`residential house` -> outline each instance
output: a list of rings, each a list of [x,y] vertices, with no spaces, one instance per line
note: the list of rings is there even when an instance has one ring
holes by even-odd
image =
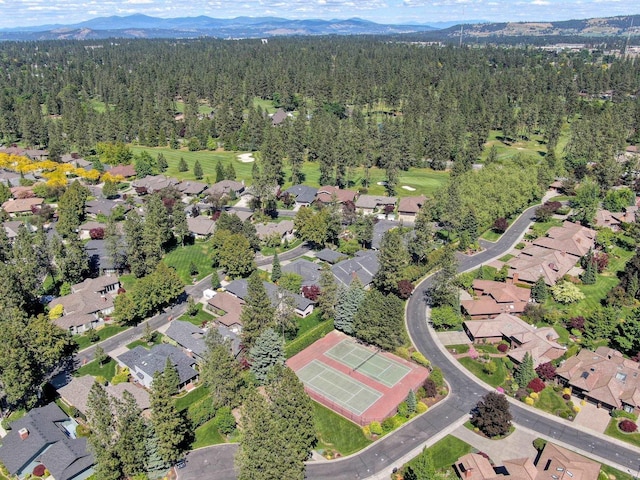
[[[284,273],[291,273],[299,275],[302,279],[302,286],[306,286],[317,285],[320,277],[321,267],[319,264],[310,261],[303,258],[299,258],[281,267],[281,271]]]
[[[310,206],[314,201],[317,195],[318,189],[305,185],[295,185],[289,188],[283,193],[290,195],[294,198],[296,207],[300,207],[305,206]]]
[[[636,213],[638,210],[638,206],[633,206],[629,207],[626,207],[624,212],[613,212],[603,209],[599,209],[596,213],[596,226],[603,228],[609,228],[615,232],[619,231],[622,224],[635,222],[636,217]]]
[[[488,280],[476,279],[472,285],[476,299],[460,301],[463,310],[472,320],[492,318],[502,313],[507,313],[516,314],[523,313],[530,300],[530,289],[519,287],[509,283],[497,282]]]
[[[85,210],[86,214],[93,215],[102,215],[109,216],[116,207],[121,206],[124,210],[126,214],[131,208],[129,204],[119,200],[101,199],[94,199],[86,202]]]
[[[521,458],[510,460],[505,460],[501,466],[494,466],[489,459],[479,453],[469,453],[459,458],[454,464],[454,469],[459,478],[463,480],[500,480],[504,479],[523,480],[598,480],[600,472],[600,464],[574,452],[548,442],[543,451],[539,456],[535,464],[530,458]]]
[[[340,261],[331,267],[331,270],[338,282],[346,286],[350,285],[353,278],[357,276],[361,282],[365,287],[369,286],[379,269],[379,264],[377,252],[373,251],[361,251],[356,252],[353,258]]]
[[[514,284],[520,282],[534,284],[541,276],[547,285],[552,286],[573,268],[579,260],[579,257],[563,252],[552,250],[533,245],[520,251],[518,256],[506,261],[509,268],[508,275]]]
[[[22,174],[10,170],[0,169],[0,181],[11,187],[19,186],[22,179],[28,180],[34,182],[38,179],[32,174]]]
[[[150,175],[140,179],[135,180],[132,184],[138,194],[143,194],[147,193],[150,194],[168,187],[177,186],[180,182],[178,179],[161,175]]]
[[[223,180],[212,185],[203,192],[207,196],[213,195],[223,197],[238,197],[243,194],[245,190],[245,186],[243,182],[239,182],[232,180]]]
[[[253,214],[253,212],[247,209],[248,210],[242,210],[234,208],[230,208],[225,211],[230,215],[235,215],[243,222],[244,222],[252,218]]]
[[[395,209],[395,205],[397,201],[396,197],[368,195],[360,195],[355,203],[357,210],[365,214],[372,214],[378,212],[386,213],[384,209],[392,207]]]
[[[272,126],[276,126],[280,125],[287,119],[288,115],[283,109],[278,109],[274,114],[270,115],[272,123]]]
[[[337,263],[348,258],[345,254],[328,248],[324,248],[324,249],[316,253],[316,258],[322,261],[332,264],[332,265]]]
[[[426,200],[426,198],[424,195],[405,197],[400,199],[397,211],[398,213],[398,220],[409,223],[414,223],[418,213],[420,209]]]
[[[354,202],[357,194],[357,191],[341,189],[335,186],[322,186],[317,190],[316,200],[318,203],[326,205],[336,203],[342,204],[349,201]]]
[[[375,250],[379,250],[382,239],[385,233],[390,230],[397,227],[399,225],[397,222],[390,220],[386,220],[377,220],[374,225],[371,246],[371,248]]]
[[[33,212],[33,208],[39,208],[43,204],[44,200],[43,198],[35,197],[30,198],[14,199],[10,199],[6,201],[2,204],[2,207],[9,216],[14,217],[19,215],[32,214]]]
[[[273,222],[257,224],[256,227],[256,232],[258,237],[261,241],[265,241],[273,237],[278,237],[282,243],[285,239],[289,240],[293,240],[293,236],[294,224],[293,220],[285,220],[280,222]]]
[[[308,299],[301,295],[297,294],[289,293],[294,298],[294,312],[299,316],[304,318],[313,312],[315,302]],[[226,292],[244,301],[245,301],[247,293],[247,279],[238,279],[228,284],[225,288]],[[281,303],[281,294],[276,285],[268,282],[263,282],[265,288],[273,306],[276,307]]]
[[[54,403],[50,403],[42,407],[32,409],[23,417],[11,423],[11,429],[3,439],[0,448],[0,460],[7,469],[10,475],[24,478],[32,474],[48,470],[53,480],[84,480],[93,474],[94,457],[87,449],[87,438],[76,438],[77,423],[66,414]]]
[[[119,165],[115,166],[107,171],[113,176],[121,176],[126,179],[128,179],[136,176],[137,173],[133,164],[127,165]]]
[[[216,322],[226,327],[233,333],[238,334],[242,331],[241,311],[244,305],[244,301],[236,296],[226,292],[216,292],[213,296],[207,300],[206,309],[217,315]]]
[[[75,408],[86,416],[88,399],[90,390],[95,382],[95,377],[89,375],[85,375],[80,377],[72,377],[70,382],[57,390],[62,400],[68,405]],[[118,400],[122,400],[124,391],[127,391],[132,394],[138,407],[142,410],[143,414],[150,409],[150,397],[148,392],[143,388],[133,383],[126,382],[115,385],[108,385],[105,389],[109,395]]]
[[[79,226],[79,238],[82,240],[86,240],[91,238],[91,233],[90,235],[91,230],[100,229],[104,230],[106,227],[106,225],[102,223],[94,221],[88,221]]]
[[[566,385],[571,387],[574,395],[583,398],[592,403],[611,409],[623,409],[631,413],[640,413],[640,364],[631,360],[624,358],[620,352],[607,347],[599,347],[595,352],[583,349],[575,356],[568,359],[556,369],[556,374]]]
[[[103,325],[106,317],[114,311],[114,303],[113,296],[117,291],[120,285],[117,276],[104,276],[93,279],[88,279],[71,287],[72,293],[55,299],[49,303],[50,310],[58,305],[63,305],[63,315],[52,321],[62,329],[68,330],[73,334],[82,333]]]
[[[168,328],[164,333],[169,339],[175,342],[178,346],[182,348],[184,353],[193,358],[198,362],[202,360],[206,351],[206,346],[204,341],[205,331],[189,322],[179,320],[175,320],[170,323]]]
[[[191,235],[192,235],[196,238],[207,238],[214,232],[215,228],[215,222],[209,218],[204,216],[198,216],[196,217],[188,217],[187,220],[188,229]]]
[[[564,354],[566,348],[556,342],[558,335],[552,327],[537,328],[528,324],[516,316],[507,313],[503,313],[492,319],[467,321],[463,323],[464,330],[472,341],[478,343],[497,343],[506,340],[511,346],[507,356],[519,364],[528,352],[531,356],[535,366],[555,360]]]
[[[187,197],[193,197],[199,195],[207,189],[208,185],[204,183],[195,181],[183,181],[176,186],[177,189]]]
[[[167,344],[154,345],[149,351],[140,345],[118,356],[116,359],[121,366],[128,367],[135,382],[140,384],[146,388],[151,388],[155,373],[164,371],[168,359],[170,360],[178,372],[179,382],[178,388],[181,390],[193,386],[198,380],[199,373],[195,370],[196,360],[188,356],[175,346]]]
[[[91,271],[100,275],[110,275],[126,270],[125,265],[116,265],[107,248],[106,241],[101,239],[97,239],[93,240],[90,240],[83,246],[89,258],[89,263]],[[126,259],[126,248],[124,244],[124,236],[119,243],[119,250],[118,252],[121,259]]]
[[[45,160],[48,158],[49,154],[50,153],[46,150],[38,149],[28,149],[24,151],[24,154],[32,160],[37,161]]]
[[[10,188],[11,196],[15,199],[31,198],[36,196],[35,195],[33,190],[33,186],[14,186]]]
[[[588,253],[590,249],[594,248],[596,234],[595,230],[588,228],[576,223],[565,221],[561,227],[554,227],[550,228],[545,237],[540,237],[532,242],[534,245],[560,252],[564,252],[577,257],[581,257]]]
[[[21,221],[13,220],[15,221],[7,221],[2,224],[5,230],[8,239],[11,244],[18,235],[19,229],[21,226],[25,226],[29,231],[33,231],[31,226],[27,225]]]

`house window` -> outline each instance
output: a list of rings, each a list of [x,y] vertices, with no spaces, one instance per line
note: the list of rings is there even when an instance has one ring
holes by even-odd
[[[634,407],[630,405],[624,405],[624,411],[628,413],[633,413],[634,409]]]

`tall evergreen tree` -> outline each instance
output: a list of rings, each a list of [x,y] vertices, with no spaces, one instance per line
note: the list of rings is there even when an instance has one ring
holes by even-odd
[[[95,472],[98,477],[110,480],[119,480],[121,476],[122,466],[118,455],[117,446],[118,435],[117,426],[113,412],[113,406],[110,398],[103,386],[96,382],[91,387],[88,398],[86,415],[88,424],[91,431],[88,441],[89,446],[94,455],[96,461]]]
[[[393,229],[386,232],[383,236],[378,254],[378,258],[380,267],[373,280],[374,286],[379,290],[385,293],[396,293],[398,290],[398,283],[402,278],[405,269],[408,265],[409,261],[408,253],[404,243],[402,234],[399,229]]]
[[[536,302],[540,303],[544,303],[548,296],[549,290],[543,277],[541,275],[538,279],[533,286],[531,290],[531,296]]]
[[[248,278],[247,293],[244,306],[241,313],[241,320],[243,325],[242,334],[243,345],[247,348],[251,348],[258,337],[262,332],[274,324],[274,316],[275,312],[273,308],[265,287],[258,273],[256,271]]]
[[[335,311],[334,327],[348,334],[353,334],[353,324],[354,318],[365,296],[365,291],[363,286],[358,277],[354,277],[349,287],[340,286],[337,297],[338,299]]]
[[[211,393],[214,408],[229,407],[234,408],[239,403],[240,391],[243,385],[239,364],[234,357],[231,351],[231,346],[229,342],[223,338],[217,330],[212,328],[207,333],[205,340],[207,348],[201,370],[201,376],[202,380]]]
[[[531,381],[538,376],[535,372],[533,360],[530,354],[527,352],[524,356],[522,362],[516,368],[513,375],[515,382],[521,387],[526,388]]]
[[[278,255],[277,251],[276,251],[273,258],[272,264],[271,279],[273,282],[277,282],[280,278],[282,276],[282,272]]]
[[[122,401],[116,401],[116,412],[118,436],[116,447],[121,464],[123,473],[129,477],[144,472],[145,466],[144,461],[146,454],[145,442],[147,433],[145,422],[140,409],[137,404],[135,397],[128,391],[123,391]]]
[[[441,268],[436,274],[433,285],[429,292],[430,301],[433,306],[450,306],[454,308],[459,308],[459,296],[458,287],[456,283],[457,267],[457,261],[452,249],[446,248],[441,260]]]
[[[164,372],[156,372],[153,379],[150,401],[152,412],[151,419],[156,437],[158,441],[158,452],[161,458],[167,463],[171,464],[177,461],[181,456],[184,450],[184,444],[186,437],[186,425],[185,420],[181,415],[176,408],[175,402],[171,395],[175,387],[170,383],[171,379],[169,374],[169,381],[167,381]]]
[[[186,214],[184,208],[181,206],[175,206],[172,213],[173,227],[174,234],[177,240],[184,246],[185,238],[189,235],[189,231]]]
[[[277,365],[284,365],[285,360],[283,340],[273,328],[266,328],[257,338],[254,344],[249,351],[249,357],[251,364],[251,370],[260,384],[264,383],[271,368]]]
[[[202,167],[198,159],[194,164],[193,172],[196,180],[200,180],[202,179],[204,175]]]
[[[320,294],[317,305],[320,311],[320,314],[324,320],[335,318],[335,310],[337,302],[337,285],[331,269],[325,264],[322,268],[319,280]]]
[[[183,157],[180,157],[180,159],[178,165],[178,171],[180,172],[184,172],[188,171],[189,168],[186,162]]]

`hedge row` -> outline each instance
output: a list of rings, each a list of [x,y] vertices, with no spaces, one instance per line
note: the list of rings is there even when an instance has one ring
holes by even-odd
[[[319,339],[323,337],[334,329],[334,324],[332,320],[328,320],[321,323],[301,336],[288,343],[285,347],[285,354],[287,358],[290,358],[303,350]]]

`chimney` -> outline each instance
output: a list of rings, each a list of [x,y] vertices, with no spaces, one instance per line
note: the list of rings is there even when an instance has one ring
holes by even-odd
[[[514,285],[518,282],[519,278],[519,273],[515,272],[517,273],[513,273],[512,280],[512,284],[514,284]]]
[[[29,434],[29,432],[27,428],[23,428],[18,431],[18,435],[19,434],[21,440],[25,440],[28,438]]]

